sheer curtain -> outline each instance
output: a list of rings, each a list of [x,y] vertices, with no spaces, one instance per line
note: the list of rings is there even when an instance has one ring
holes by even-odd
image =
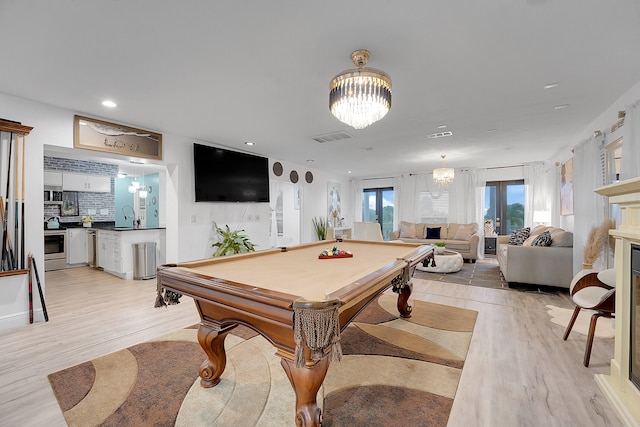
[[[626,108],[623,130],[622,153],[620,171],[620,179],[624,180],[640,176],[640,100],[634,104]]]
[[[579,214],[574,215],[574,232],[573,265],[574,274],[582,269],[584,246],[591,228],[600,226],[605,218],[606,199],[593,191],[603,185],[603,179],[604,173],[601,158],[602,144],[605,136],[601,136],[593,137],[581,143],[574,148],[574,180],[573,184],[574,200],[574,212]],[[605,261],[602,256],[598,261],[598,266],[594,265],[594,269],[602,269]]]
[[[544,181],[545,173],[543,163],[535,163],[531,164],[525,164],[523,168],[524,181],[525,185],[525,203],[524,222],[525,226],[530,223],[533,227],[533,213],[536,211],[551,211],[550,206],[547,202],[549,197],[545,190]]]
[[[394,229],[399,229],[399,223],[404,220],[413,222],[416,218],[416,206],[418,202],[418,194],[416,188],[417,176],[415,175],[406,174],[394,178],[394,195],[396,202],[394,212]]]
[[[353,180],[350,182],[351,198],[354,207],[353,214],[353,221],[357,222],[362,221],[362,193],[364,188],[365,182],[362,180]]]

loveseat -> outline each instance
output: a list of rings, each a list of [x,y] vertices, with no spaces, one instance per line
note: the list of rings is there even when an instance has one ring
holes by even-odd
[[[516,232],[510,236],[498,236],[496,255],[500,269],[505,280],[510,283],[520,283],[569,288],[573,277],[573,234],[560,228],[539,226],[529,232],[523,231],[528,237],[521,233],[518,239],[514,239]],[[538,245],[541,241],[545,246],[533,245],[538,238]],[[540,237],[545,231],[549,234]]]
[[[477,223],[463,224],[456,223],[444,224],[434,224],[414,223],[401,221],[399,230],[390,232],[390,240],[400,240],[407,243],[432,244],[439,242],[444,242],[446,250],[451,250],[460,253],[465,261],[476,262],[480,237],[477,233],[478,229]]]

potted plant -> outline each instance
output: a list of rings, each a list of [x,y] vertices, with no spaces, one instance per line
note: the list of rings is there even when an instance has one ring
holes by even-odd
[[[92,217],[90,216],[84,216],[81,221],[84,228],[90,228],[92,225]]]
[[[224,229],[217,226],[215,222],[213,224],[219,240],[211,245],[217,249],[212,256],[215,257],[255,251],[255,245],[249,241],[249,237],[240,233],[246,230],[237,230],[231,231],[227,224]]]
[[[316,217],[312,218],[312,223],[318,239],[320,241],[326,240],[326,236],[328,225],[328,221],[323,217]]]
[[[435,246],[434,250],[435,254],[442,254],[444,253],[446,248],[445,249],[446,243],[441,241],[439,242],[435,242],[434,245]]]

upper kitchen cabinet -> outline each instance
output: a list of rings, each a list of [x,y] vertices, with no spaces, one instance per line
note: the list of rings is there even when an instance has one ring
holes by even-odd
[[[50,171],[44,170],[44,187],[63,187],[63,176],[62,172],[56,171]]]
[[[87,174],[83,174],[67,172],[64,172],[62,182],[63,191],[97,192],[104,192],[108,193],[111,192],[111,178],[108,176],[102,176]]]

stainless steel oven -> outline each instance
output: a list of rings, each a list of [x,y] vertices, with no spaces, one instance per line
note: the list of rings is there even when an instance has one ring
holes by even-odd
[[[66,230],[44,230],[44,260],[45,271],[62,269],[66,268],[67,263],[66,256],[67,247],[66,236]]]

